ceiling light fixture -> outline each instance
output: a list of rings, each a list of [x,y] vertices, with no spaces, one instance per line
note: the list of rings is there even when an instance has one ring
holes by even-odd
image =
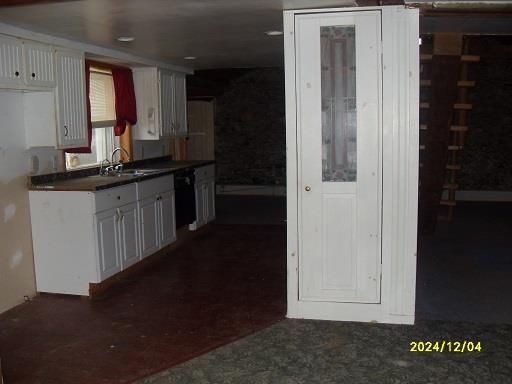
[[[264,32],[266,35],[271,36],[279,36],[283,35],[283,31],[271,30],[273,31],[268,31]]]
[[[194,60],[197,58],[194,56],[187,56],[183,58],[186,60]]]
[[[118,37],[117,40],[121,42],[131,42],[135,40],[135,37],[129,36],[120,36],[122,37]]]

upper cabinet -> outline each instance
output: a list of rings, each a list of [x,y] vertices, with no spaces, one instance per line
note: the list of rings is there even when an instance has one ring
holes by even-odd
[[[25,89],[51,88],[55,86],[55,64],[54,51],[52,46],[40,44],[11,37],[5,36],[0,36],[0,86],[4,88]]]
[[[57,71],[56,97],[57,113],[57,148],[66,148],[81,147],[87,145],[87,123],[85,81],[85,69],[84,54],[81,52],[58,49],[55,55]]]
[[[23,47],[25,66],[25,77],[27,85],[36,86],[51,87],[55,87],[55,63],[53,47],[45,45],[29,42],[24,42]]]
[[[23,48],[22,41],[18,39],[5,36],[0,36],[0,83],[2,87],[10,87],[14,86],[16,87],[24,85],[23,70]]]
[[[175,76],[175,127],[174,131],[176,135],[186,135],[188,131],[187,124],[187,113],[186,108],[187,104],[186,87],[186,75],[182,73],[176,73]]]
[[[60,149],[66,149],[86,146],[88,137],[85,77],[85,60],[83,52],[57,48],[49,45],[8,36],[0,35],[0,89],[23,90],[25,135],[27,147],[54,147]]]
[[[133,72],[134,76],[134,83],[137,106],[137,124],[134,129],[134,138],[138,140],[158,140],[164,137],[169,137],[187,134],[186,105],[186,91],[185,74],[171,72],[154,68],[135,68]]]

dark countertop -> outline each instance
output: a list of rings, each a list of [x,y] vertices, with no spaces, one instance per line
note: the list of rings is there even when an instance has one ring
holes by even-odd
[[[100,176],[98,167],[55,173],[45,175],[31,176],[29,183],[29,190],[34,191],[87,191],[92,192],[150,179],[167,175],[180,171],[197,168],[205,165],[214,164],[213,160],[197,161],[174,161],[167,157],[143,160],[124,164],[124,169],[157,169],[160,171],[139,176],[126,175],[116,176]]]

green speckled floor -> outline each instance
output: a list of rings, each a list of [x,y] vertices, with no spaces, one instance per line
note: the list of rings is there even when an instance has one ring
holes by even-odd
[[[285,320],[256,334],[225,346],[144,380],[138,384],[191,383],[205,384],[256,383],[288,384],[339,383],[359,384],[366,383],[392,384],[429,383],[458,384],[472,383],[499,384],[512,383],[512,326],[434,321],[420,321],[414,326],[354,323],[301,320]],[[409,343],[415,340],[469,340],[482,342],[482,351],[470,353],[409,353]]]

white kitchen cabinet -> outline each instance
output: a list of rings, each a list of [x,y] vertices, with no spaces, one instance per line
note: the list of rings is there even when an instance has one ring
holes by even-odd
[[[96,214],[96,229],[99,263],[99,269],[100,281],[105,279],[120,271],[121,269],[121,263],[119,257],[119,228],[117,210],[115,209],[112,209]]]
[[[215,174],[214,165],[207,165],[209,166],[199,167],[195,171],[196,218],[195,222],[189,225],[189,230],[195,230],[215,219]]]
[[[160,230],[159,234],[160,246],[163,247],[170,244],[176,240],[175,208],[175,198],[174,191],[166,191],[159,196],[158,204],[159,220],[159,224]]]
[[[139,202],[139,208],[141,220],[141,255],[143,258],[152,254],[159,250],[159,237],[158,230],[159,226],[158,221],[158,215],[159,205],[156,196],[151,196],[144,199]]]
[[[58,49],[55,54],[57,74],[56,92],[57,120],[57,147],[61,149],[86,146],[88,141],[87,122],[87,113],[85,83],[85,65],[83,52]]]
[[[161,128],[161,136],[165,137],[169,137],[173,135],[175,126],[175,105],[174,101],[175,93],[175,77],[173,73],[165,71],[160,71],[160,95],[161,93],[160,107],[162,119]]]
[[[18,39],[5,36],[0,36],[0,86],[4,87],[21,86],[24,84],[23,57],[23,48],[22,41]]]
[[[52,46],[25,41],[23,44],[23,49],[25,68],[25,78],[28,86],[55,87],[56,83],[55,76],[55,53]]]
[[[175,73],[175,101],[174,105],[175,117],[174,134],[178,136],[182,136],[187,135],[188,131],[187,120],[187,106],[186,83],[186,75],[182,73]]]
[[[139,215],[137,203],[135,202],[118,208],[117,216],[119,225],[119,252],[121,264],[121,268],[125,269],[140,260],[139,235]]]
[[[185,74],[170,72],[153,67],[151,68],[133,68],[134,85],[137,105],[137,111],[138,121],[134,128],[133,134],[136,140],[159,140],[164,137],[170,137],[178,135],[184,135],[187,133],[186,102],[186,88],[185,84],[186,78]]]
[[[32,90],[50,89],[54,88],[56,84],[55,77],[55,58],[54,49],[52,46],[24,40],[12,37],[0,35],[0,88],[8,88],[26,90]]]
[[[166,176],[158,178],[151,179],[137,184],[137,188],[139,200],[139,210],[141,218],[141,224],[140,228],[141,236],[141,254],[142,258],[148,256],[162,248],[170,244],[176,240],[176,233],[174,195],[174,187],[173,176]]]

